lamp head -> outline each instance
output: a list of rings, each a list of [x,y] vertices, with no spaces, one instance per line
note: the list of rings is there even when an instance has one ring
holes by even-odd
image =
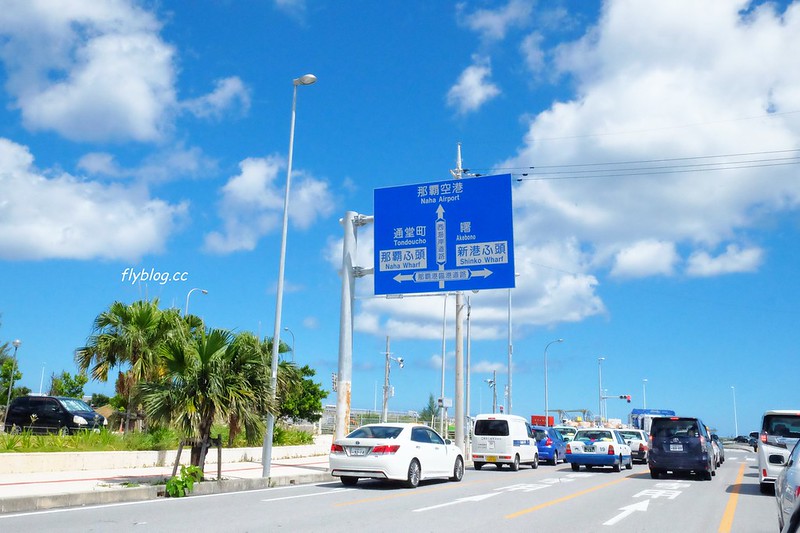
[[[22,343],[19,339],[15,339],[12,343],[15,349],[19,347]]]
[[[397,362],[400,368],[403,368],[404,366],[404,360],[402,357],[398,357],[397,360]]]
[[[310,85],[316,82],[318,78],[312,74],[307,74],[293,80],[293,83],[295,86],[300,85]]]
[[[204,289],[201,289],[202,294],[207,295],[208,293],[208,291]]]

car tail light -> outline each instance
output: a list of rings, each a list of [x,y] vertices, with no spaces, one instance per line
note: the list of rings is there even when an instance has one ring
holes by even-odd
[[[338,444],[334,443],[331,446],[330,452],[333,453],[344,453],[344,450],[342,446]]]
[[[545,446],[551,446],[552,444],[552,439],[548,437],[546,441],[545,442]]]
[[[795,499],[798,499],[800,496],[800,486],[799,486],[795,488]]]
[[[648,450],[648,446],[646,444],[642,443],[640,443],[639,447],[639,451],[642,452],[644,452]]]
[[[566,453],[570,454],[572,453],[570,444],[568,443],[566,446]]]
[[[374,447],[371,453],[374,455],[389,455],[393,454],[397,452],[400,446],[398,445],[379,445]]]
[[[766,469],[762,469],[762,477],[767,477],[767,471]]]
[[[615,451],[613,445],[609,445],[607,454],[610,455],[615,455]]]

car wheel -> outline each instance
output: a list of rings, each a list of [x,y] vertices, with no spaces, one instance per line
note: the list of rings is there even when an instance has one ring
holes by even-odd
[[[58,433],[60,436],[67,436],[70,434],[70,430],[66,426],[61,426],[63,427],[59,428]]]
[[[571,467],[574,472],[578,472],[580,468],[580,465],[576,463],[571,463]]]
[[[462,458],[459,455],[456,459],[453,470],[453,476],[449,478],[452,481],[459,482],[462,480],[464,473],[464,463]]]
[[[340,479],[341,483],[346,486],[355,486],[357,483],[359,478],[357,477],[345,476],[341,476]]]
[[[632,457],[631,457],[626,465],[626,469],[629,470],[631,470],[633,467],[633,462]]]
[[[512,471],[518,471],[519,469],[520,459],[518,455],[515,455],[514,460],[509,466],[511,470]]]
[[[761,482],[759,485],[760,492],[763,494],[768,494],[770,491],[770,484],[768,483]]]
[[[554,465],[554,466],[558,464],[558,453],[559,452],[555,451],[552,459],[550,463],[550,464]]]
[[[655,469],[651,469],[650,472],[651,478],[654,479],[659,479],[661,475],[660,471],[659,471]]]
[[[620,472],[623,462],[622,456],[619,456],[619,462],[614,464],[613,467],[613,471],[616,472]]]
[[[410,464],[408,469],[408,473],[406,483],[407,488],[415,488],[419,485],[421,474],[421,469],[420,464],[417,459],[413,459]]]
[[[539,463],[539,458],[538,453],[535,453],[533,462],[531,465],[532,469],[538,469]]]
[[[713,475],[711,471],[703,471],[701,475],[701,479],[708,481],[712,479]]]
[[[475,470],[481,470],[485,463],[481,462],[474,462],[473,465]]]

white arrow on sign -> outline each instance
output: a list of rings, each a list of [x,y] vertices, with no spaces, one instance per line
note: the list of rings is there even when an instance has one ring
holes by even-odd
[[[484,277],[484,278],[489,276],[493,273],[490,269],[485,268],[481,270],[471,270],[471,277]]]
[[[446,503],[428,507],[416,509],[412,512],[422,512],[439,508],[460,503],[467,502],[476,502],[484,500],[499,494],[499,492],[494,492],[481,495],[459,498],[451,502]]]
[[[620,508],[622,512],[616,516],[604,523],[603,525],[609,526],[614,525],[636,511],[647,511],[650,499],[646,499],[636,503]]]
[[[412,281],[414,279],[414,275],[412,274],[397,274],[393,279],[398,282],[408,281]]]

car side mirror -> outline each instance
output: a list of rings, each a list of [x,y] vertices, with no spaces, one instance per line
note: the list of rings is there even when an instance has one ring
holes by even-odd
[[[452,442],[450,439],[445,439],[445,444],[449,445],[453,443]]]

